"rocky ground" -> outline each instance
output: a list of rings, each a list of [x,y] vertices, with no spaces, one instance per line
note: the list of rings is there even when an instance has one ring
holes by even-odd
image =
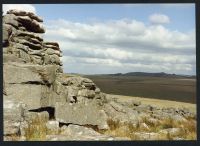
[[[173,107],[163,108],[143,103],[143,101],[133,99],[128,101],[124,100],[119,100],[113,96],[109,96],[104,93],[94,84],[92,80],[78,76],[73,76],[63,73],[61,59],[62,53],[57,42],[45,42],[41,36],[45,31],[42,25],[43,19],[32,13],[14,10],[10,10],[3,17],[3,79],[4,83],[3,94],[4,126],[4,141],[24,141],[35,140],[56,141],[79,140],[187,140],[196,139],[196,113],[186,108],[179,108]]]

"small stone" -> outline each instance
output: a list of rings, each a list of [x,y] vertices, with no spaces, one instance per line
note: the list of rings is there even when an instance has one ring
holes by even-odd
[[[50,120],[52,121],[48,121],[46,124],[46,128],[47,126],[48,133],[58,134],[59,132],[59,128],[60,130],[59,126],[59,122],[54,120]]]
[[[145,131],[149,131],[150,129],[146,123],[141,123],[139,127],[141,131],[142,130]]]

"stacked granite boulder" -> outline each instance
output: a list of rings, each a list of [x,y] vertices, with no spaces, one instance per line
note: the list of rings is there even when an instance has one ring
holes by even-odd
[[[96,126],[100,129],[106,129],[108,128],[107,121],[107,117],[103,109],[103,106],[106,101],[105,94],[101,92],[99,88],[89,79],[81,77],[66,77],[66,75],[62,74],[58,77],[54,87],[56,92],[62,96],[59,97],[59,101],[57,100],[55,108],[55,116],[57,120],[63,123],[72,123],[80,125],[91,125]]]
[[[62,53],[59,47],[59,44],[55,42],[50,42],[44,41],[40,35],[46,31],[42,25],[43,20],[34,14],[33,13],[15,10],[10,10],[3,17],[3,77],[4,85],[3,90],[4,96],[4,136],[10,136],[14,134],[21,135],[24,133],[24,128],[36,115],[41,119],[46,119],[46,112],[48,112],[48,117],[62,123],[69,124],[69,123],[81,125],[92,125],[97,126],[102,129],[107,128],[106,117],[105,113],[102,109],[102,105],[105,100],[105,96],[95,84],[90,80],[86,78],[71,76],[62,73],[62,63],[60,60]]]
[[[52,42],[44,42],[40,35],[45,32],[45,30],[41,23],[44,21],[41,18],[30,12],[19,11],[15,10],[11,10],[7,12],[7,13],[3,18],[3,44],[5,48],[3,50],[5,54],[12,54],[17,57],[20,58],[22,62],[26,63],[30,63],[42,65],[46,65],[53,64],[57,65],[59,69],[58,71],[62,72],[62,64],[59,57],[61,57],[61,51],[59,47],[58,43]]]

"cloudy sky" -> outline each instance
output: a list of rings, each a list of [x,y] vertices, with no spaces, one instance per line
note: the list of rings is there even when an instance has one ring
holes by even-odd
[[[13,8],[31,11],[42,17],[46,28],[45,39],[51,41],[57,41],[60,45],[60,47],[63,52],[62,60],[64,65],[64,71],[70,73],[95,74],[118,73],[135,72],[139,71],[144,72],[160,72],[196,75],[196,66],[195,25],[195,6],[192,4],[61,4],[38,4],[36,5],[3,5],[4,12]]]

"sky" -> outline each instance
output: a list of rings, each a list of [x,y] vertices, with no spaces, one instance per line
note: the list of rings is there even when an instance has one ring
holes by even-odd
[[[25,10],[33,12],[43,18],[46,32],[43,36],[45,40],[58,42],[63,53],[63,57],[62,57],[64,72],[70,73],[93,74],[128,73],[126,72],[162,72],[179,74],[196,75],[196,48],[195,43],[196,39],[195,30],[195,4],[61,4],[31,4],[17,5],[11,4],[9,5],[3,5],[3,9],[4,13],[8,10],[12,8]]]

